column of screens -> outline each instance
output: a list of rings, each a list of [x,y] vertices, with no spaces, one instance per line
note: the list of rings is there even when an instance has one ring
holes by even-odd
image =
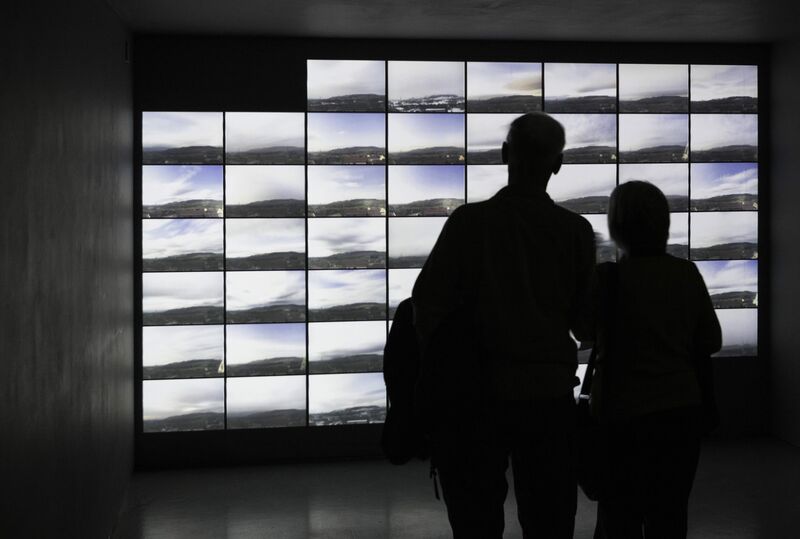
[[[541,109],[553,114],[566,128],[565,164],[548,189],[556,202],[587,217],[597,232],[599,261],[616,258],[605,221],[609,193],[618,183],[640,178],[657,184],[668,197],[672,213],[669,253],[697,261],[723,324],[725,343],[722,355],[756,355],[757,296],[757,75],[755,66],[731,66],[345,61],[308,61],[308,113],[143,113],[143,346],[145,431],[213,429],[337,424],[381,421],[385,413],[385,396],[380,372],[387,321],[410,289],[447,216],[461,203],[485,200],[506,183],[498,149],[512,120],[521,113]]]

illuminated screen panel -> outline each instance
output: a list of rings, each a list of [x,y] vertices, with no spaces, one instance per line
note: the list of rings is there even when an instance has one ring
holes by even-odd
[[[145,433],[212,430],[317,427],[383,422],[387,407],[382,371],[386,333],[398,304],[408,296],[448,216],[462,204],[488,200],[507,184],[507,173],[500,150],[512,120],[528,111],[546,110],[564,125],[566,136],[564,163],[547,188],[555,203],[585,216],[595,230],[598,261],[615,261],[618,253],[609,235],[606,215],[612,190],[622,182],[641,180],[656,184],[667,197],[671,213],[668,253],[694,261],[704,279],[723,329],[723,348],[717,356],[756,356],[758,349],[758,143],[757,70],[756,66],[510,62],[424,62],[309,59],[306,112],[143,112],[142,117],[141,201],[142,429]]]

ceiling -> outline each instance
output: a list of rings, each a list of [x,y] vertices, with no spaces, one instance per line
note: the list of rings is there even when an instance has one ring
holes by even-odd
[[[519,39],[573,41],[636,41],[769,42],[791,37],[800,19],[800,2],[779,0],[368,0],[106,0],[134,31],[150,33],[318,37],[489,39]]]

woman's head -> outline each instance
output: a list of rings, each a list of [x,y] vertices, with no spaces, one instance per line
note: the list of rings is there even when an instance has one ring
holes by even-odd
[[[670,224],[669,207],[665,195],[652,183],[641,181],[630,181],[616,187],[611,195],[608,216],[609,233],[619,248],[628,254],[634,255],[645,254],[663,254],[666,250]]]

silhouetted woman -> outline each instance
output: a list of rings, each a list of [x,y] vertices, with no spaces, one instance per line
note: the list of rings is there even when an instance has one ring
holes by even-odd
[[[703,279],[692,262],[666,254],[670,220],[667,199],[658,188],[647,182],[633,181],[618,186],[611,195],[608,217],[609,231],[621,254],[618,264],[598,265],[597,294],[597,369],[591,395],[592,411],[609,432],[608,482],[598,504],[598,528],[594,537],[613,539],[642,538],[685,538],[687,531],[687,505],[699,458],[700,440],[708,418],[708,407],[703,407],[710,356],[721,348],[721,330]]]

